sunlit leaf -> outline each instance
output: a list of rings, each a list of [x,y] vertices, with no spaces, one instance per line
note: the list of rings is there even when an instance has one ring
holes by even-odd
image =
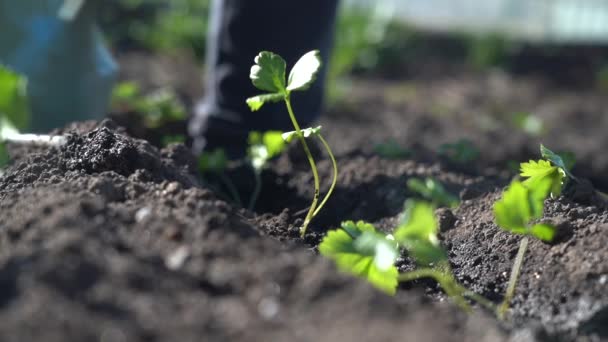
[[[530,233],[534,236],[541,240],[549,242],[553,240],[556,234],[556,229],[554,226],[547,224],[536,224],[530,229]]]
[[[530,160],[529,162],[520,164],[520,176],[528,178],[522,183],[527,187],[532,189],[537,188],[539,183],[548,180],[550,183],[550,191],[552,196],[556,197],[560,195],[564,181],[565,173],[559,168],[552,165],[549,161],[543,160],[533,161],[535,160]]]
[[[284,94],[263,94],[252,97],[248,98],[246,101],[251,111],[256,111],[260,109],[264,104],[269,103],[274,103],[279,102],[284,99]]]
[[[410,191],[418,193],[425,199],[431,201],[434,205],[452,207],[458,205],[458,198],[448,192],[440,182],[432,178],[427,178],[423,181],[419,179],[414,178],[407,181],[407,185]]]
[[[289,79],[287,89],[288,91],[307,90],[315,80],[322,64],[320,53],[317,49],[304,54],[296,63],[289,74]]]
[[[313,127],[302,129],[301,130],[302,136],[305,138],[309,138],[310,136],[315,135],[319,133],[322,127],[323,126],[316,126],[318,127]],[[292,141],[293,139],[297,137],[297,132],[295,131],[292,131],[288,132],[282,133],[282,139],[288,143]]]
[[[286,91],[285,79],[286,69],[286,61],[280,56],[271,52],[263,51],[258,54],[255,58],[255,65],[252,66],[250,73],[250,78],[256,88],[273,93],[285,93]]]
[[[428,265],[437,262],[446,258],[445,254],[439,243],[437,236],[438,230],[438,225],[435,218],[433,208],[429,203],[417,201],[407,201],[406,206],[402,222],[396,229],[394,233],[395,240],[406,248],[412,257],[420,264]]]
[[[356,223],[349,221],[342,223],[342,229],[335,230],[328,233],[319,246],[319,250],[321,254],[335,261],[340,270],[365,279],[379,289],[391,295],[395,293],[398,282],[398,270],[394,265],[398,252],[396,243],[377,231],[371,224],[360,221]]]

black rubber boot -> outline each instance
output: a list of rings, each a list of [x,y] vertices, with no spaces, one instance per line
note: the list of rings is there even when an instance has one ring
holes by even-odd
[[[287,60],[287,73],[300,56],[311,50],[319,49],[326,65],[330,56],[338,0],[213,0],[206,63],[207,70],[206,97],[197,105],[189,126],[189,132],[193,140],[193,150],[198,153],[220,147],[225,149],[231,157],[242,156],[245,152],[247,137],[250,131],[280,130],[285,132],[293,129],[285,107],[282,103],[265,105],[259,112],[251,112],[245,102],[246,98],[263,92],[254,88],[249,78],[249,71],[258,52],[265,50],[277,53]],[[324,65],[318,79],[308,91],[294,93],[292,100],[297,118],[302,127],[310,125],[320,114],[323,100],[325,76],[328,68]]]

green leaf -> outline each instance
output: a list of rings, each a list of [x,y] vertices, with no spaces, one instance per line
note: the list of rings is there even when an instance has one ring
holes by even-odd
[[[496,223],[503,229],[516,234],[529,234],[528,225],[531,220],[540,218],[543,214],[544,202],[550,186],[550,179],[542,179],[537,183],[537,187],[530,189],[517,180],[512,182],[509,187],[503,194],[503,198],[494,204],[494,214],[496,219]]]
[[[5,144],[2,142],[0,142],[0,168],[3,168],[8,165],[9,160],[9,156],[8,151]]]
[[[530,229],[530,233],[537,238],[541,240],[549,242],[553,240],[556,234],[556,229],[554,226],[547,224],[536,224]]]
[[[246,100],[246,101],[251,111],[256,111],[260,109],[264,104],[269,103],[274,103],[282,101],[284,98],[284,94],[264,94],[251,97]]]
[[[412,179],[408,180],[407,185],[411,191],[420,194],[424,198],[430,201],[435,205],[439,206],[444,205],[449,207],[453,207],[458,205],[458,198],[448,192],[439,181],[431,178],[426,178],[425,182],[419,179]]]
[[[323,126],[318,126],[313,128],[313,127],[302,129],[301,130],[302,136],[305,138],[309,138],[310,136],[315,135],[319,133],[322,127]],[[288,143],[292,141],[296,136],[297,138],[297,131],[292,131],[288,132],[282,133],[282,139]]]
[[[220,173],[224,171],[227,167],[228,159],[224,150],[219,148],[212,151],[203,153],[199,156],[198,161],[199,169],[201,173],[206,173],[211,172]]]
[[[563,158],[559,155],[553,152],[541,144],[540,147],[542,157],[550,161],[556,166],[562,169],[569,178],[575,179],[575,177],[570,173],[570,169],[568,168],[566,163]]]
[[[434,214],[433,208],[429,203],[410,200],[406,202],[406,207],[402,222],[396,229],[394,233],[395,240],[406,248],[412,257],[420,264],[428,265],[442,260],[446,258],[445,254],[439,243],[437,236],[438,230],[438,226]]]
[[[313,50],[302,56],[296,63],[290,72],[289,76],[289,80],[287,88],[288,91],[296,91],[308,89],[315,80],[322,64],[320,53],[318,50]]]
[[[27,95],[27,82],[26,78],[8,69],[0,64],[0,116],[4,116],[12,125],[18,129],[26,129],[30,121],[30,110]]]
[[[319,250],[321,254],[335,261],[341,271],[355,275],[368,281],[377,288],[391,295],[395,294],[398,282],[398,271],[394,264],[398,255],[397,245],[382,234],[377,232],[373,225],[360,221],[356,223],[349,221],[342,223],[342,229],[331,231],[327,234],[319,246]]]
[[[248,152],[248,156],[255,170],[261,170],[269,160],[283,152],[286,146],[287,146],[282,137],[282,132],[278,131],[269,131],[262,133],[254,131],[250,133],[248,141],[249,145]]]
[[[518,181],[514,181],[504,193],[502,199],[498,201],[494,204],[494,213],[497,224],[502,228],[513,233],[520,234],[527,234],[527,225],[532,217],[532,210],[530,206],[529,195],[529,191],[523,184]]]
[[[286,69],[286,61],[280,56],[271,52],[263,51],[258,54],[255,58],[255,65],[251,67],[250,77],[255,87],[262,90],[274,93],[286,93],[285,79]]]
[[[539,187],[539,183],[543,182],[547,179],[550,183],[550,192],[553,197],[556,197],[560,195],[564,181],[564,172],[557,167],[552,165],[549,161],[543,160],[535,161],[531,160],[527,163],[520,163],[520,176],[529,178],[522,183],[527,187],[533,189]]]

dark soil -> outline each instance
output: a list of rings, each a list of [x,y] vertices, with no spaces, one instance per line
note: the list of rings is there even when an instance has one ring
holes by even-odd
[[[607,139],[603,131],[605,100],[596,90],[579,91],[545,84],[543,80],[492,73],[454,73],[438,78],[414,77],[406,83],[367,80],[355,84],[345,105],[337,107],[322,120],[324,131],[338,155],[340,181],[334,195],[302,241],[297,230],[312,194],[312,176],[297,144],[271,164],[263,174],[264,187],[254,213],[225,202],[198,179],[195,160],[184,146],[176,145],[160,150],[143,140],[135,139],[111,122],[73,124],[59,133],[71,132],[68,144],[59,148],[12,146],[13,162],[0,179],[0,341],[406,341],[608,341],[608,207],[586,181],[570,186],[560,198],[548,200],[543,221],[555,223],[560,229],[559,239],[550,244],[532,241],[508,321],[502,323],[480,308],[470,317],[451,304],[431,280],[402,285],[395,298],[385,296],[359,280],[337,273],[333,264],[316,254],[316,247],[325,232],[346,219],[371,221],[387,233],[396,225],[405,200],[413,196],[404,185],[412,177],[435,177],[463,201],[456,210],[440,209],[441,237],[459,281],[495,302],[501,301],[520,239],[499,230],[493,222],[492,206],[513,175],[505,165],[538,156],[539,140],[553,149],[570,149],[580,158],[574,173],[607,189],[608,157],[601,153]],[[436,156],[438,145],[462,138],[472,139],[482,154],[476,161],[461,165]],[[545,133],[534,137],[513,126],[513,112],[532,111],[545,122]],[[373,153],[375,144],[392,138],[414,153],[406,160],[386,160]],[[245,196],[253,180],[241,169],[233,170]],[[319,170],[325,187],[329,186],[331,163],[320,157]],[[398,264],[402,271],[413,267],[405,254]]]
[[[363,283],[337,273],[331,263],[312,253],[305,245],[278,242],[263,236],[264,231],[252,223],[252,214],[233,208],[199,185],[192,171],[193,159],[181,144],[159,151],[145,141],[133,139],[110,130],[111,124],[106,124],[88,133],[71,135],[67,145],[58,149],[43,150],[36,148],[29,154],[22,148],[22,156],[0,179],[0,335],[3,341],[284,341],[393,341],[407,336],[417,340],[476,341],[503,341],[508,334],[485,314],[467,316],[451,305],[433,303],[416,291],[401,292],[396,300],[385,296]]]

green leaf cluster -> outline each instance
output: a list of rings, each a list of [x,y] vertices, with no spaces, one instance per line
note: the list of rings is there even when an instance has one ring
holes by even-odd
[[[423,181],[415,178],[408,180],[407,185],[410,191],[420,194],[425,199],[430,201],[436,206],[441,206],[454,207],[458,205],[459,201],[457,197],[448,192],[440,182],[432,178],[427,178]]]
[[[156,128],[168,123],[185,120],[187,118],[186,109],[180,101],[174,91],[167,89],[161,89],[146,95],[142,94],[140,87],[136,83],[130,82],[123,82],[114,87],[112,94],[111,107],[113,111],[127,112],[131,111],[142,117],[145,125],[150,128]]]
[[[544,241],[552,241],[557,230],[552,225],[541,223],[533,225],[531,221],[542,218],[544,207],[544,201],[551,190],[552,182],[551,178],[543,178],[538,180],[534,187],[528,187],[524,184],[516,180],[512,182],[508,189],[504,192],[502,198],[494,204],[494,214],[496,219],[496,223],[503,229],[515,234],[531,235]]]
[[[265,103],[275,103],[285,99],[292,91],[302,91],[308,89],[315,80],[322,64],[319,50],[314,50],[307,53],[301,57],[290,71],[288,79],[286,81],[286,61],[280,56],[268,51],[260,52],[254,59],[255,63],[252,67],[250,73],[250,77],[255,87],[269,93],[254,96],[247,99],[247,103],[252,111],[258,111]]]
[[[550,193],[552,197],[556,197],[560,195],[564,184],[568,177],[574,179],[576,178],[571,174],[570,169],[574,163],[574,159],[570,154],[566,157],[553,152],[541,144],[541,154],[544,159],[536,161],[532,160],[520,164],[520,175],[526,179],[523,183],[525,186],[532,189],[542,185],[546,181],[550,183]]]
[[[287,145],[282,136],[282,132],[278,131],[267,131],[263,133],[254,131],[250,133],[248,141],[249,146],[248,149],[248,157],[254,169],[259,172],[267,163],[271,159],[284,151]]]
[[[357,222],[347,221],[341,224],[341,229],[330,231],[319,246],[319,250],[321,254],[335,261],[339,269],[343,271],[365,279],[379,289],[391,295],[395,293],[398,283],[398,271],[394,264],[398,255],[397,244],[382,233],[379,233],[373,225],[362,221]]]
[[[446,255],[437,238],[438,226],[433,213],[433,208],[429,203],[410,201],[406,203],[406,209],[401,222],[392,235],[378,232],[373,225],[362,221],[355,223],[351,221],[343,222],[340,229],[329,231],[319,246],[321,254],[335,261],[340,270],[365,279],[378,288],[389,294],[394,294],[398,283],[398,272],[394,264],[399,254],[399,248],[404,247],[420,266],[433,267],[447,259]]]
[[[408,250],[409,254],[414,258],[419,265],[430,266],[446,259],[446,255],[437,238],[438,230],[438,225],[434,215],[434,209],[432,205],[426,202],[416,201],[410,200],[406,202],[405,209],[401,222],[394,232],[395,240]]]

